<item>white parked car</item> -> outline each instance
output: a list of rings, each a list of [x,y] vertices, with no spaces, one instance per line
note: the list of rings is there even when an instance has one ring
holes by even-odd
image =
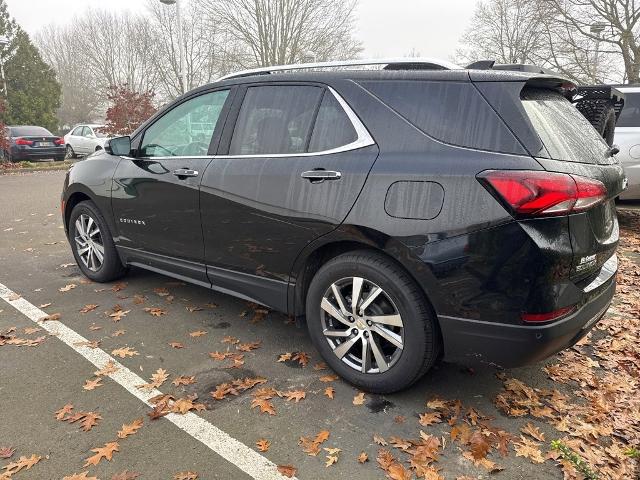
[[[87,155],[104,148],[104,144],[109,137],[100,131],[103,125],[93,124],[76,125],[69,133],[64,136],[66,148],[66,158],[72,158]]]
[[[640,86],[616,86],[617,89],[625,94],[625,103],[615,128],[614,144],[618,147],[620,151],[616,156],[622,164],[628,179],[628,188],[624,192],[620,194],[619,198],[625,200],[640,200]]]

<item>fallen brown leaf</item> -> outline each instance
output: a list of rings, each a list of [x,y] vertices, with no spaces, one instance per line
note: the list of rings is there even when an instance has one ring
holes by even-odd
[[[259,439],[256,443],[257,449],[261,452],[267,452],[271,446],[271,442],[269,440],[263,439]]]
[[[364,392],[361,392],[354,396],[353,401],[353,405],[362,405],[364,404],[364,400],[365,394]]]
[[[136,433],[143,425],[143,418],[134,420],[131,424],[123,424],[121,430],[117,434],[118,438],[123,439]]]
[[[108,442],[102,447],[91,449],[91,451],[96,453],[94,455],[87,458],[84,466],[94,465],[98,465],[103,458],[107,460],[107,461],[111,461],[114,452],[119,452],[119,444],[116,442]]]
[[[284,476],[290,478],[294,477],[296,475],[297,469],[291,465],[278,465],[277,468],[278,472],[280,473]]]

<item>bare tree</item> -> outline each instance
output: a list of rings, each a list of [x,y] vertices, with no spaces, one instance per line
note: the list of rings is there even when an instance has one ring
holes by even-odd
[[[545,22],[534,0],[489,0],[478,3],[469,26],[460,41],[465,46],[457,52],[457,61],[469,62],[481,59],[492,59],[499,63],[525,63],[530,62],[535,53],[543,49],[546,43],[546,38],[543,26]]]
[[[540,0],[554,11],[557,22],[561,24],[567,32],[571,31],[595,42],[599,42],[605,46],[604,53],[617,53],[621,58],[624,65],[625,76],[628,82],[635,83],[640,82],[640,5],[634,0]],[[591,28],[598,25],[603,26],[603,31],[599,33]]]
[[[233,39],[239,43],[245,54],[237,60],[244,66],[266,66],[278,64],[288,64],[310,59],[317,60],[342,59],[356,57],[361,51],[361,44],[353,37],[354,21],[354,11],[358,0],[195,0],[200,10],[205,13],[211,25],[215,25],[227,32]]]
[[[595,39],[594,35],[584,35],[582,31],[572,26],[552,2],[588,2],[597,0],[484,0],[478,4],[471,22],[461,39],[463,48],[458,50],[456,61],[463,63],[481,59],[490,59],[500,63],[529,63],[558,72],[580,83],[610,81],[619,81],[619,55],[609,49],[601,49],[597,59]],[[596,73],[596,61],[599,66]]]
[[[35,36],[35,41],[38,46],[45,61],[54,68],[62,88],[62,104],[58,112],[59,124],[71,126],[75,124],[93,121],[99,114],[100,106],[103,101],[102,97],[95,89],[95,84],[84,60],[83,53],[76,40],[74,28],[62,28],[51,25],[46,27]]]

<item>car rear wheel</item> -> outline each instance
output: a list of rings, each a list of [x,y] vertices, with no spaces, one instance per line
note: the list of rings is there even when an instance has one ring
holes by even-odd
[[[439,337],[436,324],[426,299],[418,286],[399,265],[382,255],[365,251],[359,251],[338,256],[323,266],[312,280],[307,296],[306,310],[308,327],[312,341],[328,365],[347,381],[364,390],[377,393],[389,393],[406,388],[419,379],[436,361],[439,351]]]
[[[92,280],[99,282],[109,282],[122,276],[126,271],[117,252],[106,221],[93,203],[85,200],[74,207],[70,217],[69,226],[69,238],[75,259],[83,274]]]
[[[76,156],[74,151],[71,145],[67,145],[66,147],[66,151],[65,158],[68,159],[72,159]]]

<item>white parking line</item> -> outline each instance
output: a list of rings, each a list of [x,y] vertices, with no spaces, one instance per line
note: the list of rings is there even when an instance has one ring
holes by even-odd
[[[38,325],[59,339],[101,370],[110,360],[118,367],[118,371],[108,376],[144,403],[150,406],[149,400],[153,397],[162,393],[156,389],[146,392],[135,387],[147,382],[121,364],[108,354],[99,348],[93,349],[83,345],[82,342],[88,342],[85,338],[59,321],[39,321],[47,314],[0,283],[0,297],[5,301]],[[277,470],[277,466],[271,461],[202,418],[188,411],[185,415],[170,414],[164,417],[194,438],[198,440],[226,460],[233,464],[256,480],[281,480],[285,478]]]

